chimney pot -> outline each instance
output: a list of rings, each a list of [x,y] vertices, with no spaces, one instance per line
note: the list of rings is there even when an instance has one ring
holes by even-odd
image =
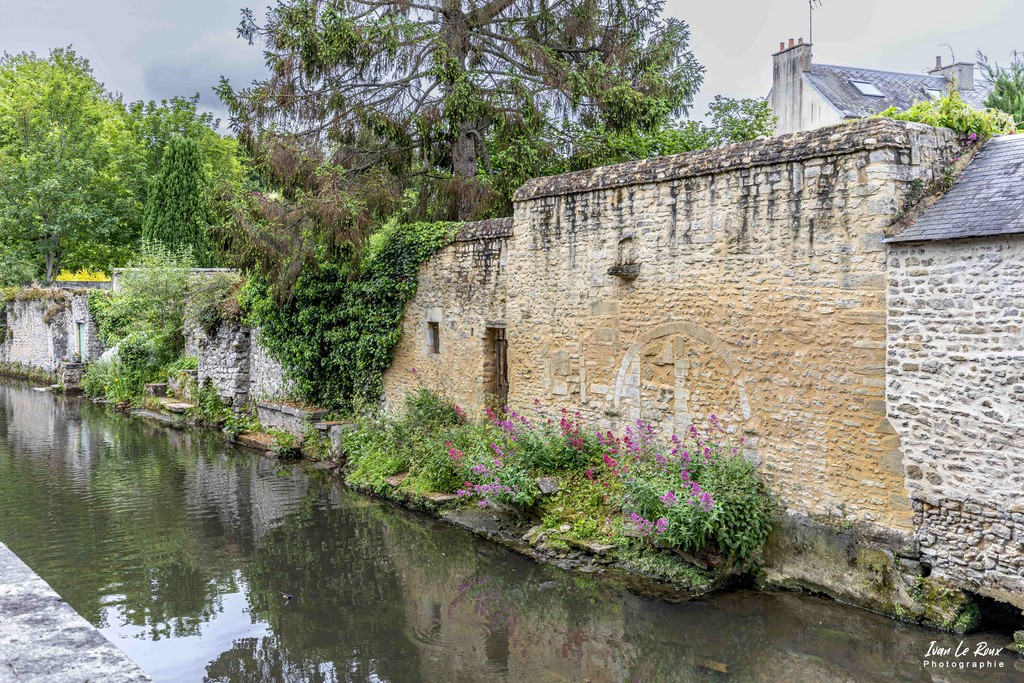
[[[779,47],[779,51],[781,52],[785,50],[785,41],[780,41]]]
[[[791,48],[793,48],[795,44],[795,42],[793,38],[790,38],[789,41],[788,47]]]
[[[798,44],[801,45],[803,45],[804,41],[802,37],[801,36],[798,40]]]
[[[937,69],[941,69],[942,65],[941,64],[941,56],[936,56],[936,60],[935,67]]]

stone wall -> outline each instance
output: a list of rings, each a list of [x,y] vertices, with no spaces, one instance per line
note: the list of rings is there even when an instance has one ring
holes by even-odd
[[[758,461],[779,501],[787,508],[910,531],[913,512],[904,490],[899,438],[885,417],[885,323],[886,259],[882,236],[917,179],[926,184],[947,166],[952,155],[953,134],[920,125],[877,119],[723,148],[534,180],[517,192],[512,236],[500,242],[499,270],[482,271],[464,242],[457,242],[421,269],[419,290],[406,315],[405,336],[385,381],[389,402],[413,384],[411,368],[427,368],[457,385],[456,396],[468,401],[487,389],[485,369],[491,357],[484,328],[505,323],[508,340],[510,403],[522,409],[538,401],[541,414],[553,417],[563,406],[580,411],[591,423],[618,430],[640,417],[675,432],[717,415]],[[442,321],[441,354],[425,353],[425,326],[431,316]]]
[[[4,326],[0,331],[0,364],[38,370],[48,373],[57,373],[63,358],[70,358],[80,353],[83,361],[95,360],[102,354],[103,348],[96,326],[89,313],[86,292],[71,292],[59,290],[26,290],[16,300],[8,302],[0,315],[0,321]],[[82,336],[81,349],[78,342],[80,332]]]
[[[911,498],[922,556],[931,564],[935,575],[948,577],[1024,608],[1024,331],[1024,235],[891,245],[888,300],[888,402],[890,419],[901,436],[906,467],[906,487]]]
[[[259,399],[279,397],[287,391],[282,368],[266,351],[258,341],[258,331],[236,323],[222,323],[212,336],[194,327],[186,337],[186,350],[198,357],[198,380],[201,385],[210,381],[222,399],[238,407]]]
[[[385,401],[396,405],[405,394],[426,386],[447,396],[466,409],[478,412],[493,392],[496,379],[493,352],[496,330],[505,328],[505,308],[507,249],[512,227],[511,218],[466,224],[451,244],[419,269],[417,294],[406,308],[402,339],[395,351],[393,365],[384,375]],[[432,353],[428,346],[428,327],[432,322],[438,326],[440,354]]]

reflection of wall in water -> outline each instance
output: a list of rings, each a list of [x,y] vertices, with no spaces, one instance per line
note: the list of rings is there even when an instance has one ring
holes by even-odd
[[[403,589],[408,629],[421,654],[423,680],[556,681],[590,680],[595,683],[629,680],[629,669],[636,656],[632,645],[626,640],[621,610],[613,601],[597,607],[598,602],[575,596],[566,599],[561,582],[543,581],[543,570],[531,562],[511,555],[502,548],[481,548],[475,544],[453,543],[443,545],[407,536],[419,531],[395,525],[384,538]]]

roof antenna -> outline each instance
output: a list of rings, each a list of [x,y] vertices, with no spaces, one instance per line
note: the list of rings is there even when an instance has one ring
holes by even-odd
[[[956,63],[955,54],[953,49],[952,46],[947,43],[940,43],[939,46],[944,46],[948,48],[951,54],[951,63]]]
[[[808,0],[809,10],[809,43],[813,46],[813,10],[817,7],[821,7],[821,0]]]

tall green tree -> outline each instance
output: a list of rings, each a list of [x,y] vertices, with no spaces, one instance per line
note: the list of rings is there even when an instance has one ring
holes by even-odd
[[[199,264],[209,265],[210,250],[206,235],[207,215],[205,188],[207,183],[202,163],[200,147],[195,139],[177,136],[171,138],[162,156],[159,171],[153,180],[147,198],[141,236],[145,242],[159,243],[173,250],[188,249]]]
[[[299,218],[276,221],[278,240],[311,255],[320,247],[344,245],[400,210],[411,219],[470,219],[508,210],[511,184],[506,177],[524,178],[543,172],[548,161],[570,146],[578,130],[598,125],[612,131],[655,129],[675,115],[685,114],[702,80],[703,69],[688,48],[689,31],[685,22],[661,18],[662,0],[393,0],[280,0],[260,23],[246,10],[239,34],[265,46],[270,77],[238,92],[224,79],[218,91],[232,113],[232,125],[272,185],[281,188],[282,199],[303,207]],[[313,232],[326,239],[304,239]]]
[[[134,171],[130,167],[136,142],[125,126],[121,102],[109,96],[93,76],[89,63],[69,49],[54,49],[46,60],[32,54],[6,55],[0,58],[0,226],[5,231],[7,259],[18,259],[25,273],[41,274],[46,282],[52,282],[62,266],[91,266],[116,260],[138,235],[139,203],[124,180]]]
[[[1014,51],[1009,67],[1002,67],[997,63],[990,62],[989,58],[979,51],[977,56],[982,72],[992,83],[993,87],[985,102],[988,107],[998,109],[1011,115],[1014,119],[1018,126],[1024,126],[1024,53]]]

